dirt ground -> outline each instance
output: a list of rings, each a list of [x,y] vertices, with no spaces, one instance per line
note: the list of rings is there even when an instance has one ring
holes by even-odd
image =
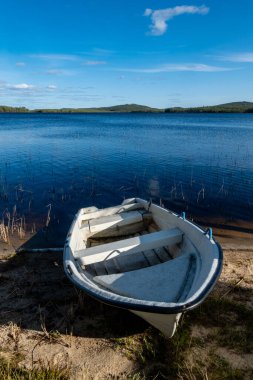
[[[18,354],[22,360],[18,364],[32,369],[36,365],[52,366],[56,365],[62,367],[66,365],[70,368],[73,379],[102,379],[130,373],[134,368],[135,364],[115,349],[111,339],[118,336],[107,322],[112,324],[121,319],[129,331],[128,312],[122,315],[115,313],[109,308],[87,297],[73,286],[67,279],[63,271],[62,262],[62,253],[24,253],[11,257],[12,250],[8,247],[1,256],[0,265],[0,354],[5,358]]]
[[[143,334],[149,328],[146,322],[126,311],[103,305],[87,296],[75,288],[68,280],[63,272],[62,261],[62,252],[44,253],[31,253],[23,252],[15,255],[15,248],[21,246],[22,242],[17,238],[12,241],[11,246],[0,242],[0,355],[7,360],[18,355],[19,359],[19,366],[30,368],[43,365],[69,367],[70,379],[108,379],[135,378],[131,375],[139,371],[139,363],[121,350],[115,342],[125,338]],[[214,232],[224,251],[224,262],[223,269],[220,279],[213,292],[218,298],[235,301],[237,305],[241,304],[253,313],[253,242],[252,225],[239,222],[229,226],[225,223],[216,221]],[[253,370],[253,354],[251,349],[239,351],[225,345],[216,343],[214,351],[234,368]],[[196,319],[191,320],[190,314],[191,338],[205,341],[206,337],[212,335],[216,327],[200,325]]]

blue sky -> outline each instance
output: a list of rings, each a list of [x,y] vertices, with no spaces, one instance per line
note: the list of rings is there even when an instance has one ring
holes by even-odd
[[[194,0],[59,0],[0,0],[1,9],[0,18],[0,104],[35,108],[108,106],[116,104],[135,103],[159,107],[208,105],[242,100],[253,101],[253,0],[208,0],[204,1]]]

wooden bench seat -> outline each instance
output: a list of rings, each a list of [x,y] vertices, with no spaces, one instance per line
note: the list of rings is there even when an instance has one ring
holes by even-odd
[[[121,205],[105,208],[100,210],[95,208],[94,212],[84,213],[81,217],[81,224],[82,224],[86,221],[102,217],[111,216],[109,215],[119,214],[124,212],[137,210],[142,209],[144,209],[142,205],[138,203],[131,203],[133,204]]]
[[[183,233],[177,228],[173,228],[175,229],[164,230],[140,236],[122,240],[111,243],[105,244],[84,249],[75,252],[75,258],[79,260],[80,265],[88,265],[97,262],[103,261],[107,259],[115,257],[119,255],[131,255],[136,253],[142,251],[173,245],[181,242],[183,237]]]
[[[116,236],[123,235],[132,234],[136,231],[143,229],[152,221],[152,214],[147,212],[143,210],[144,211],[136,211],[122,212],[122,213],[105,216],[102,216],[98,218],[86,221],[82,223],[81,230],[86,230],[86,236],[88,237],[95,236],[99,237]]]

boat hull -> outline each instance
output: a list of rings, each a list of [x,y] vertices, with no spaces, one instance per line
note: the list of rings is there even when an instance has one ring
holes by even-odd
[[[182,314],[181,313],[175,314],[161,314],[145,312],[140,311],[130,310],[131,312],[140,317],[159,330],[168,338],[171,338],[174,334],[179,323],[180,318]]]

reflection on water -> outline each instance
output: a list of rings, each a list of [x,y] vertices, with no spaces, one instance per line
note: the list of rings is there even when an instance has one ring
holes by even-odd
[[[11,213],[15,205],[17,214],[24,215],[29,219],[47,218],[48,206],[52,207],[51,217],[60,221],[66,217],[71,218],[78,208],[94,204],[100,207],[121,202],[123,198],[136,195],[162,201],[170,206],[178,204],[184,208],[190,205],[203,207],[209,211],[215,208],[224,213],[249,215],[253,208],[253,115],[218,115],[210,114],[206,115],[136,114],[67,114],[33,114],[15,115],[1,114],[0,122],[0,210],[7,210]]]

